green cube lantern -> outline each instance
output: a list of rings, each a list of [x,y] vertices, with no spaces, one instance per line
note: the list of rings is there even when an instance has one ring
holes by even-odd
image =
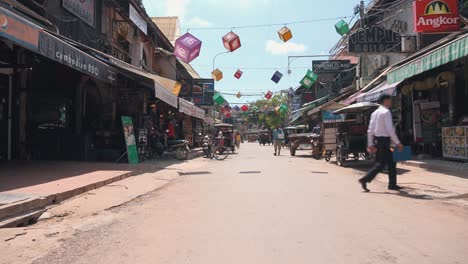
[[[288,108],[288,106],[287,105],[283,103],[284,104],[281,104],[280,108],[279,106],[279,110],[282,114],[283,113],[287,112]]]
[[[213,98],[214,102],[218,105],[221,105],[225,103],[225,100],[221,94],[217,93],[213,96]]]
[[[342,36],[348,34],[350,30],[347,22],[343,20],[340,20],[339,22],[335,24],[335,28],[338,34],[340,34]]]
[[[318,75],[310,70],[309,69],[307,73],[301,81],[300,84],[308,89],[310,89],[317,80],[318,79]]]

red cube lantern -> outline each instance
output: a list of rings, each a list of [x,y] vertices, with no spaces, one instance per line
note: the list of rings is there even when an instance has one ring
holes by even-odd
[[[273,94],[271,91],[269,91],[265,94],[265,98],[267,98],[269,100],[272,98]]]
[[[247,112],[249,108],[247,105],[243,105],[241,108],[242,111]]]
[[[240,79],[242,76],[243,72],[241,70],[237,70],[235,74],[234,75],[235,78]]]
[[[241,47],[241,44],[240,39],[238,35],[231,31],[222,37],[222,40],[225,48],[231,52],[235,51],[236,50]]]
[[[202,44],[202,42],[198,39],[189,33],[187,33],[177,39],[175,43],[174,54],[175,56],[181,60],[186,63],[189,63],[193,60],[199,56]]]

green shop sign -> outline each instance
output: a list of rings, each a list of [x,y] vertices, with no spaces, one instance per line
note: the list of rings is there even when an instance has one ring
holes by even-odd
[[[125,140],[127,149],[127,155],[129,164],[138,164],[139,162],[137,148],[134,132],[134,126],[133,128],[132,118],[127,116],[122,116],[121,118],[124,135]]]
[[[416,60],[411,62],[396,69],[392,71],[387,74],[387,82],[390,84],[399,82],[419,74],[425,72],[458,59],[468,56],[468,35],[466,35],[461,38],[445,46],[435,50],[429,53],[424,55]]]

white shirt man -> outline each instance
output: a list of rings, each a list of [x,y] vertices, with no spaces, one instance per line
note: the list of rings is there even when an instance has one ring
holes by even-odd
[[[403,151],[403,146],[397,136],[393,125],[392,114],[390,110],[392,106],[392,97],[388,95],[382,95],[379,100],[381,106],[372,113],[368,131],[368,153],[376,153],[376,161],[374,167],[362,178],[359,181],[364,191],[368,192],[367,185],[369,183],[387,166],[388,170],[389,181],[388,190],[398,190],[403,189],[397,185],[397,175],[396,164],[393,159],[393,156],[390,145],[392,142],[397,145],[399,151]]]
[[[401,144],[395,132],[393,125],[393,120],[391,111],[387,108],[382,105],[375,111],[374,111],[371,117],[368,130],[368,146],[374,146],[374,141],[375,137],[386,137],[390,138],[393,144],[397,145]]]

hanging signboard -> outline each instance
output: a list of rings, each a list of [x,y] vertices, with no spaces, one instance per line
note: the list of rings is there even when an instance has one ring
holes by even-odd
[[[32,23],[27,20],[22,18],[14,13],[0,7],[0,37],[3,37],[15,42],[20,45],[33,51],[37,51],[38,47],[39,37],[39,33],[40,27]]]
[[[458,10],[458,0],[418,0],[414,2],[414,19],[415,31],[418,32],[428,33],[435,32],[447,32],[458,31],[460,28],[460,20]]]
[[[129,16],[131,21],[146,35],[147,35],[147,23],[134,7],[130,4],[129,11]]]
[[[212,79],[194,79],[193,83],[194,83],[193,91],[192,92],[193,98],[193,102],[197,105],[213,105],[213,99],[215,87],[215,81]]]
[[[122,116],[121,118],[124,135],[127,151],[127,155],[129,164],[138,164],[139,162],[137,148],[132,120],[132,118],[127,116]]]
[[[63,7],[70,12],[82,20],[89,25],[93,27],[95,26],[95,0],[63,0],[62,3]]]
[[[115,79],[116,73],[114,69],[106,64],[91,56],[74,47],[54,36],[46,32],[40,32],[39,37],[39,47],[38,52],[43,55],[51,59],[97,79],[107,82],[113,82]]]
[[[391,52],[401,52],[401,35],[391,30],[388,30],[380,26],[372,26],[372,27],[360,30],[350,35],[348,43],[348,51],[354,53],[368,53]]]
[[[323,123],[331,123],[340,122],[344,122],[345,118],[345,115],[343,114],[338,114],[336,115],[332,113],[336,110],[321,110],[322,114],[322,119]]]
[[[350,60],[319,60],[317,61],[313,61],[312,64],[312,71],[318,74],[323,73],[341,73],[344,71],[351,69],[353,66]]]
[[[178,107],[178,97],[175,95],[170,91],[164,87],[159,84],[160,83],[155,82],[155,97],[176,108]]]

